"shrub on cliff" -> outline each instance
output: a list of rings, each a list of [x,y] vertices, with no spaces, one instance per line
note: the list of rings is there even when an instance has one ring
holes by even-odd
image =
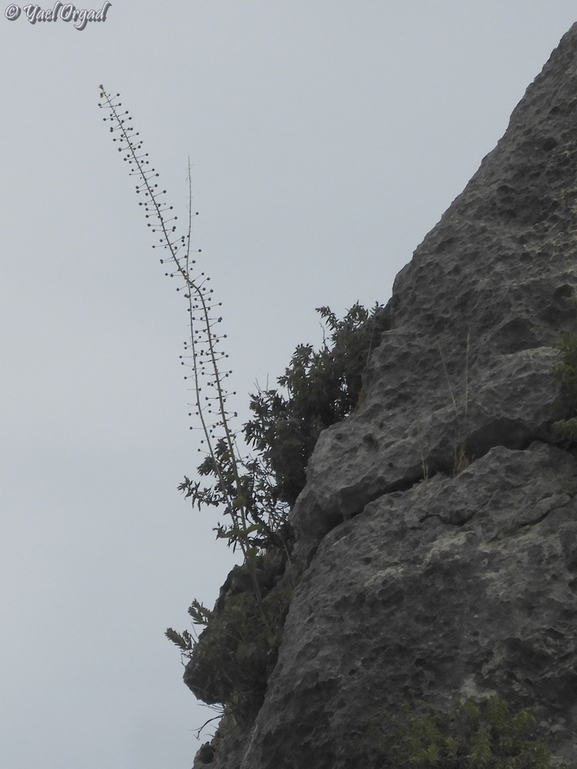
[[[260,701],[276,653],[293,583],[292,577],[281,587],[282,573],[272,586],[261,582],[264,562],[281,554],[282,565],[290,564],[291,532],[285,518],[305,483],[305,468],[321,430],[344,418],[355,408],[361,394],[363,370],[385,327],[385,314],[377,304],[371,312],[356,303],[340,321],[327,306],[318,309],[330,333],[316,352],[311,345],[299,345],[279,382],[280,388],[259,392],[250,399],[254,417],[244,427],[245,440],[257,450],[256,459],[245,455],[234,424],[237,415],[228,406],[226,355],[223,349],[225,335],[220,332],[221,304],[215,300],[208,278],[198,267],[191,246],[192,219],[190,165],[188,223],[183,235],[177,233],[177,218],[158,184],[159,173],[152,167],[127,110],[123,110],[119,94],[113,95],[100,86],[101,107],[106,113],[105,120],[136,184],[148,225],[159,240],[153,247],[161,249],[167,277],[176,279],[188,313],[188,335],[181,361],[187,372],[185,379],[191,383],[193,415],[201,432],[204,458],[197,469],[200,480],[185,479],[179,488],[198,508],[215,507],[226,521],[216,527],[217,536],[243,551],[243,571],[247,583],[243,590],[224,597],[213,613],[194,600],[189,610],[194,623],[207,626],[200,644],[188,630],[180,633],[169,628],[165,634],[193,663],[198,662],[205,679],[194,691],[208,702],[219,702],[241,713],[252,712]]]
[[[321,430],[343,419],[357,406],[362,390],[362,376],[371,352],[379,343],[381,335],[387,326],[382,306],[376,304],[371,311],[356,303],[340,321],[328,307],[317,308],[329,331],[329,335],[317,351],[309,344],[302,344],[297,347],[283,376],[277,379],[280,389],[260,390],[251,396],[250,408],[255,416],[244,427],[245,438],[261,455],[265,464],[276,481],[276,492],[279,499],[293,506],[306,481],[305,470]]]

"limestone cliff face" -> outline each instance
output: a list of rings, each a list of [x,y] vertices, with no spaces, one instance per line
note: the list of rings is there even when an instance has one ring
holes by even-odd
[[[451,470],[455,448],[464,444],[467,456],[474,460],[498,444],[514,449],[526,448],[533,439],[549,440],[550,406],[557,394],[548,374],[555,356],[550,346],[567,324],[572,312],[565,301],[577,284],[577,31],[573,27],[513,113],[507,132],[464,190],[397,277],[389,307],[392,327],[372,360],[366,383],[367,397],[362,409],[345,423],[324,431],[308,470],[309,484],[295,511],[294,520],[304,539],[313,546],[339,520],[359,513],[369,501],[397,489],[405,489],[421,477],[424,460],[430,472]]]
[[[513,114],[503,138],[396,279],[388,310],[390,328],[369,364],[363,405],[348,419],[322,433],[308,469],[308,483],[290,516],[297,535],[296,560],[303,575],[292,599],[277,663],[269,680],[263,705],[251,729],[224,736],[216,753],[209,751],[194,764],[222,769],[345,769],[368,766],[350,737],[353,724],[417,699],[445,709],[458,698],[499,696],[516,708],[539,704],[555,755],[577,766],[577,459],[556,445],[552,426],[559,389],[550,372],[558,354],[550,346],[564,330],[575,330],[575,311],[565,301],[577,291],[577,24],[566,35]]]

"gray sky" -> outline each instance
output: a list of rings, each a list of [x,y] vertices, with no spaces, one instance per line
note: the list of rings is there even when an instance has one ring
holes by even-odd
[[[240,419],[247,417],[248,392],[281,375],[296,344],[323,338],[314,307],[327,304],[340,315],[357,300],[367,305],[389,299],[393,278],[505,131],[510,113],[577,15],[575,2],[518,0],[354,0],[113,0],[105,23],[89,23],[83,32],[62,21],[30,24],[23,13],[15,22],[0,14],[0,56],[2,61],[0,324],[1,381],[0,514],[0,762],[13,769],[189,769],[198,744],[193,733],[213,712],[199,706],[182,683],[178,651],[163,636],[165,627],[188,628],[187,606],[195,596],[211,606],[234,558],[213,535],[214,515],[192,512],[175,489],[185,473],[190,475],[200,458],[187,414],[187,395],[178,358],[186,332],[186,307],[161,269],[130,178],[97,107],[99,82],[112,92],[120,91],[175,207],[185,219],[187,155],[193,164],[194,238],[223,309]]]

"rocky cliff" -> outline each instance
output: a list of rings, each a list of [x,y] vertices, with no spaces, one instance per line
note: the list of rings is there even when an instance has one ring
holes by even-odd
[[[497,694],[513,711],[536,705],[541,728],[555,760],[577,766],[577,460],[552,428],[561,392],[550,373],[559,353],[551,346],[563,331],[576,330],[575,309],[566,301],[577,293],[577,28],[576,24],[567,34],[513,113],[503,138],[395,280],[393,295],[386,308],[388,328],[366,371],[364,401],[350,418],[322,432],[307,472],[308,482],[290,517],[297,538],[292,558],[300,579],[292,597],[276,664],[270,675],[263,703],[252,725],[229,725],[198,755],[194,766],[218,769],[340,769],[381,766],[363,741],[364,726],[420,701],[445,711],[469,697],[482,702]]]

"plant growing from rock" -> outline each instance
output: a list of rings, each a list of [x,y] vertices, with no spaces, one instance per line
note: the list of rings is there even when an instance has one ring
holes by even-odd
[[[364,748],[379,769],[395,769],[415,767],[422,769],[553,769],[550,751],[541,739],[537,726],[534,709],[524,709],[514,713],[500,697],[495,696],[479,702],[470,699],[457,703],[447,712],[425,705],[418,708],[402,707],[399,714],[385,713],[381,722],[365,724],[365,737],[355,739],[355,746]],[[559,769],[569,769],[564,765],[554,764]]]
[[[197,268],[191,252],[192,207],[190,168],[189,164],[189,202],[187,234],[178,235],[173,207],[165,203],[166,190],[159,188],[157,171],[151,166],[138,133],[134,131],[128,111],[121,111],[120,95],[111,96],[100,86],[101,107],[109,113],[103,120],[111,123],[110,130],[121,154],[129,167],[129,174],[137,179],[136,192],[144,198],[140,202],[152,232],[160,236],[157,244],[166,254],[160,261],[167,269],[166,276],[180,280],[177,290],[183,293],[187,303],[189,332],[181,362],[191,370],[185,378],[192,380],[194,416],[199,420],[203,435],[202,443],[206,452],[206,457],[200,468],[201,474],[212,474],[216,479],[212,490],[207,491],[186,479],[182,486],[198,505],[215,505],[221,507],[231,523],[218,527],[218,535],[227,539],[232,546],[240,545],[250,576],[254,595],[265,623],[266,618],[260,589],[256,577],[255,560],[258,550],[254,537],[257,532],[265,537],[273,531],[282,516],[278,507],[260,505],[267,492],[267,479],[256,463],[243,459],[230,421],[237,415],[228,410],[226,380],[231,372],[221,367],[227,356],[221,347],[224,337],[217,329],[222,320],[220,304],[213,299],[213,290],[208,286],[209,278]]]
[[[267,470],[276,480],[276,494],[280,500],[293,505],[306,482],[306,466],[322,430],[342,420],[352,412],[363,398],[363,384],[362,377],[372,350],[379,344],[382,334],[388,327],[388,320],[382,306],[377,304],[370,311],[356,302],[341,320],[327,307],[317,308],[329,331],[328,342],[326,336],[318,351],[309,344],[302,344],[297,347],[285,372],[278,380],[279,388],[259,391],[251,396],[250,408],[255,416],[244,427],[246,441],[260,452]]]
[[[136,189],[153,233],[160,233],[158,246],[169,253],[160,262],[169,268],[166,276],[180,278],[181,284],[176,291],[183,291],[188,304],[189,334],[182,363],[190,367],[193,384],[195,415],[200,420],[207,456],[198,469],[201,476],[215,478],[215,485],[206,487],[186,477],[179,488],[195,505],[223,507],[231,520],[230,526],[217,528],[218,535],[244,547],[263,544],[263,537],[271,537],[287,518],[287,504],[293,504],[304,485],[306,465],[321,430],[343,419],[355,408],[362,396],[362,375],[370,355],[388,324],[379,304],[369,311],[356,302],[340,321],[328,306],[317,309],[329,330],[330,346],[325,338],[320,349],[315,351],[311,344],[298,346],[285,373],[277,380],[287,395],[277,388],[261,391],[251,397],[250,408],[256,416],[244,426],[245,437],[260,453],[261,461],[241,456],[230,419],[237,415],[228,411],[225,379],[232,373],[219,365],[228,357],[219,346],[224,338],[214,330],[223,319],[208,287],[209,276],[196,270],[196,261],[191,256],[192,213],[189,175],[189,213],[187,235],[177,236],[173,207],[166,205],[157,181],[159,174],[149,166],[148,154],[142,151],[143,144],[131,125],[129,111],[120,111],[119,93],[113,97],[100,86],[102,102],[99,106],[109,111],[110,130],[130,168],[129,174],[138,178]],[[277,484],[271,485],[271,472]]]
[[[357,302],[340,321],[328,307],[317,308],[330,333],[318,351],[310,345],[298,345],[277,389],[260,390],[251,397],[250,407],[254,416],[244,427],[245,440],[259,452],[256,458],[246,456],[240,451],[232,421],[237,415],[228,409],[226,381],[231,372],[222,368],[227,357],[221,346],[225,337],[217,331],[222,318],[207,276],[197,268],[191,249],[192,213],[190,167],[188,224],[184,235],[178,235],[173,207],[166,204],[156,170],[151,166],[138,133],[134,131],[128,111],[122,111],[118,93],[113,97],[100,85],[101,107],[109,113],[103,120],[111,123],[110,131],[133,176],[149,228],[160,238],[153,248],[162,248],[166,275],[179,281],[178,291],[184,295],[188,312],[188,337],[181,363],[191,371],[185,378],[192,382],[194,416],[200,424],[205,458],[197,468],[200,481],[185,477],[179,488],[196,508],[213,507],[224,512],[224,522],[216,527],[217,536],[242,551],[244,563],[235,574],[243,588],[222,593],[213,612],[194,599],[188,611],[194,625],[206,628],[198,638],[194,632],[167,629],[166,634],[188,660],[189,687],[205,702],[222,704],[237,720],[250,720],[259,708],[276,655],[294,581],[290,575],[283,580],[287,562],[290,566],[291,531],[286,521],[289,510],[305,484],[305,468],[321,430],[345,418],[362,400],[362,373],[388,322],[380,304],[368,311]]]
[[[298,345],[284,376],[278,378],[279,388],[252,395],[251,408],[255,416],[244,428],[247,441],[252,442],[260,453],[243,492],[254,521],[266,509],[268,521],[273,518],[275,506],[292,504],[304,484],[306,464],[322,429],[346,417],[357,405],[362,396],[362,374],[371,351],[378,343],[386,322],[380,305],[369,311],[356,303],[341,321],[327,308],[318,308],[330,331],[318,351],[310,345]],[[267,543],[274,546],[266,551],[261,548],[255,557],[256,575],[260,585],[266,621],[257,613],[253,595],[247,589],[246,566],[236,567],[223,587],[213,613],[195,601],[189,609],[193,624],[206,627],[197,640],[187,631],[178,633],[170,628],[166,633],[188,660],[184,680],[198,698],[211,705],[219,704],[234,723],[250,724],[262,703],[269,675],[274,665],[294,582],[291,574],[285,575],[283,565],[290,561],[290,535],[279,518],[279,528],[267,534]],[[220,504],[220,491],[212,486],[201,487],[186,478],[180,489],[197,504]],[[199,468],[201,475],[215,477],[214,467],[207,462]],[[250,535],[252,544],[260,547],[263,528]],[[259,491],[261,472],[267,480],[265,491]],[[276,481],[273,488],[269,483],[270,476]]]
[[[238,723],[246,725],[253,721],[263,702],[269,676],[275,666],[282,632],[292,593],[292,586],[288,584],[271,590],[263,596],[264,619],[251,590],[226,596],[196,643],[187,655],[190,659],[185,672],[185,682],[198,698],[210,705],[221,705],[224,713]]]

